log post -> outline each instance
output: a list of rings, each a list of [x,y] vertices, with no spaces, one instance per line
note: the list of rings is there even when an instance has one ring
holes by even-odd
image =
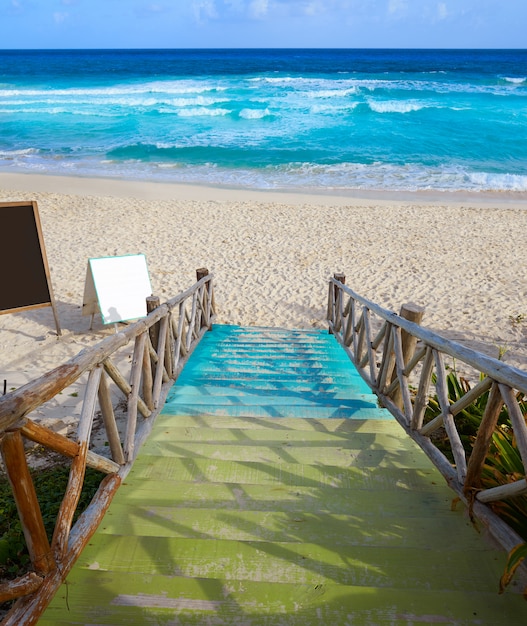
[[[205,290],[207,302],[203,302],[203,308],[207,311],[209,307],[209,302],[211,302],[211,290],[212,286],[210,282],[208,282]],[[204,277],[209,275],[209,270],[206,268],[198,268],[196,271],[196,278],[198,283]],[[203,321],[203,316],[200,328],[207,324],[209,330],[212,330],[212,325],[210,322],[209,317],[207,314],[205,317],[205,321]]]
[[[399,316],[407,320],[420,325],[424,315],[425,309],[422,307],[413,303],[407,303],[401,307]],[[405,367],[413,357],[417,343],[417,338],[402,329],[401,340],[402,338],[402,352]],[[401,390],[401,384],[394,390],[392,398],[395,404],[401,409],[403,408],[403,400]],[[396,378],[397,374],[394,367],[391,378],[391,383]]]
[[[143,396],[146,406],[152,411],[154,410],[153,393],[153,378],[155,370],[155,364],[151,360],[148,346],[145,346],[143,353],[143,382],[142,386],[143,390]],[[145,334],[146,342],[149,343],[149,337]]]
[[[139,393],[139,389],[142,370],[143,357],[146,341],[146,331],[136,337],[132,359],[132,364],[130,376],[130,391],[127,401],[127,422],[124,443],[124,452],[127,463],[134,459],[134,444],[137,424],[138,402],[140,398]]]
[[[328,318],[332,320],[335,328],[335,330],[339,331],[342,320],[340,316],[341,292],[337,285],[333,285],[333,299],[330,298],[330,306],[334,309],[331,311],[328,310]],[[333,278],[343,284],[345,284],[346,279],[345,274],[341,273],[334,273]],[[331,327],[329,330],[329,334],[333,334]]]
[[[33,483],[26,460],[23,440],[20,431],[5,433],[0,442],[0,448],[8,477],[13,493],[18,512],[32,564],[37,574],[46,574],[55,569],[56,565],[46,533],[40,508]]]
[[[103,372],[101,378],[98,391],[98,398],[112,457],[113,460],[120,465],[124,465],[125,460],[120,439],[120,435],[118,429],[111,399],[110,389],[107,378],[106,372]]]
[[[472,502],[476,492],[481,488],[481,476],[482,470],[488,451],[493,434],[495,430],[504,401],[501,395],[498,383],[494,382],[491,388],[483,416],[477,432],[476,439],[469,459],[464,487],[465,496]]]
[[[149,330],[150,337],[153,347],[157,352],[159,333],[159,321],[157,323],[151,326]],[[160,306],[160,297],[152,295],[146,298],[147,314],[151,313],[155,309]]]

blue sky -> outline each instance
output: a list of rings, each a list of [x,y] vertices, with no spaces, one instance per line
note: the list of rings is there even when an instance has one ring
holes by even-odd
[[[527,48],[527,0],[0,0],[1,48],[140,48],[289,47],[421,47]]]

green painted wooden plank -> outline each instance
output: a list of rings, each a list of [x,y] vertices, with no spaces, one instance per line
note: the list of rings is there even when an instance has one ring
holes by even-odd
[[[472,551],[468,560],[465,553],[443,550],[443,546],[434,544],[426,550],[403,547],[350,546],[340,545],[326,546],[319,543],[294,543],[251,541],[226,541],[215,539],[194,539],[163,537],[108,535],[100,533],[96,540],[89,543],[79,559],[79,567],[104,571],[141,573],[145,574],[199,578],[217,578],[225,580],[273,581],[278,583],[321,584],[335,583],[347,586],[387,587],[416,592],[423,589],[450,590],[461,588],[467,591],[491,591],[489,584],[505,564],[505,554],[488,551]]]
[[[304,420],[296,418],[281,418],[280,420],[270,417],[255,418],[231,416],[199,416],[172,414],[167,411],[159,416],[156,422],[156,432],[166,427],[175,425],[179,427],[192,428],[234,429],[241,430],[258,430],[262,429],[284,433],[295,431],[305,432],[350,434],[355,433],[378,433],[389,434],[402,440],[409,440],[402,428],[394,419],[381,421],[375,420],[351,420],[343,418],[325,419],[314,419]]]
[[[127,502],[115,502],[101,525],[100,532],[105,534],[196,539],[216,538],[221,540],[248,541],[317,543],[322,546],[366,546],[429,549],[432,535],[434,543],[444,550],[456,551],[486,551],[488,547],[461,514],[455,514],[439,507],[431,514],[420,516],[420,510],[414,507],[414,518],[407,515],[404,505],[409,499],[399,502],[384,515],[386,503],[380,511],[361,508],[357,514],[357,503],[350,499],[347,514],[329,513],[297,506],[294,510],[268,510],[224,509],[221,501],[211,501],[206,507],[194,508],[175,506],[167,496],[165,506],[156,506],[144,501],[134,506]],[[375,521],[379,516],[383,517],[382,527]],[[390,497],[390,504],[395,500]]]
[[[247,461],[200,458],[156,457],[143,455],[134,463],[133,475],[144,478],[155,478],[159,480],[200,480],[204,482],[225,482],[245,484],[277,484],[305,486],[330,486],[340,488],[348,488],[354,484],[357,469],[368,469],[373,471],[380,466],[378,462],[380,455],[374,457],[367,455],[363,458],[359,457],[354,465],[340,466],[301,464],[290,462],[273,463],[262,461]],[[406,466],[404,462],[390,457],[382,461],[381,467],[395,471]],[[429,463],[427,458],[416,455],[410,466],[416,469],[428,469]]]
[[[268,444],[262,442],[257,446],[244,445],[243,439],[236,443],[231,444],[223,443],[187,442],[183,441],[167,442],[156,441],[150,442],[145,447],[143,456],[156,457],[166,460],[173,457],[194,458],[200,458],[212,461],[217,460],[230,460],[238,462],[259,462],[269,464],[293,463],[301,465],[314,464],[322,464],[343,467],[359,465],[363,467],[393,466],[393,458],[385,448],[371,446],[365,450],[359,446],[343,446],[317,445],[313,444],[304,446],[294,445],[288,442]],[[414,454],[414,463],[418,463],[423,459],[417,451],[408,451],[409,455]]]
[[[331,583],[314,585],[243,581],[226,583],[220,579],[168,578],[138,574],[119,574],[84,570],[73,573],[68,588],[59,592],[38,626],[103,625],[107,626],[149,624],[160,626],[188,625],[205,626],[382,626],[412,626],[438,624],[453,626],[518,626],[524,623],[525,616],[521,598],[508,594],[502,596],[456,590],[442,592],[426,589],[414,594],[402,594],[400,589],[339,586]],[[94,592],[98,601],[94,603]]]
[[[266,475],[255,484],[249,482],[246,474],[246,482],[222,481],[223,472],[213,469],[211,473],[218,475],[219,482],[208,482],[203,474],[196,472],[192,465],[183,463],[181,476],[172,480],[163,480],[155,477],[146,481],[139,471],[137,483],[134,476],[127,480],[120,489],[115,502],[136,506],[146,502],[153,506],[171,506],[175,508],[208,508],[239,511],[273,511],[342,514],[378,518],[394,517],[399,518],[432,518],[432,529],[434,519],[452,516],[451,507],[453,495],[442,483],[438,484],[436,475],[410,476],[409,472],[402,478],[398,476],[376,475],[377,480],[368,476],[354,479],[355,488],[343,488],[336,482],[327,488],[319,483],[315,486],[287,485],[278,482],[265,482]],[[258,478],[251,474],[250,478]]]
[[[323,445],[329,448],[342,447],[348,449],[356,449],[377,448],[389,451],[413,451],[417,449],[416,444],[407,436],[401,436],[402,432],[395,435],[384,432],[363,432],[359,430],[351,436],[349,432],[310,430],[278,430],[270,428],[266,429],[221,428],[209,427],[191,428],[179,425],[176,420],[174,424],[162,425],[153,432],[146,445],[145,450],[150,450],[150,445],[154,442],[164,442],[168,440],[172,443],[186,442],[235,443],[241,443],[245,446],[274,445],[286,445],[298,447],[309,447],[315,444]]]

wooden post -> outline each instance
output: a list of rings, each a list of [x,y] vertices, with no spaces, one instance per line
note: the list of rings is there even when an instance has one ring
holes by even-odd
[[[98,396],[99,402],[112,457],[113,460],[120,465],[124,465],[125,461],[112,403],[111,398],[110,390],[107,378],[106,372],[103,372],[101,378],[98,391]]]
[[[146,297],[147,314],[151,313],[155,309],[160,306],[160,297],[151,295],[153,296]],[[159,333],[159,322],[150,327],[149,332],[151,341],[154,348],[157,352]]]
[[[483,416],[477,432],[476,439],[469,459],[464,487],[465,496],[472,502],[476,492],[481,488],[481,476],[482,470],[492,437],[498,421],[504,402],[500,392],[498,383],[493,382]]]
[[[328,311],[328,317],[333,321],[336,331],[340,328],[341,321],[340,316],[340,312],[341,292],[339,288],[335,285],[333,285],[333,297],[332,299],[333,311]],[[334,273],[333,278],[343,284],[345,284],[346,279],[345,274],[341,273]],[[333,334],[331,328],[329,330],[329,334]]]
[[[153,378],[155,370],[155,364],[152,363],[150,356],[150,352],[147,345],[146,345],[143,351],[143,382],[142,386],[143,390],[143,396],[145,403],[152,412],[154,410],[153,393]],[[149,343],[149,337],[145,334],[147,344]]]
[[[54,560],[46,533],[40,508],[33,483],[26,460],[23,440],[20,431],[5,433],[0,442],[0,447],[6,470],[13,493],[32,564],[38,574],[46,574],[55,569],[56,565]]]
[[[407,320],[420,325],[424,316],[425,308],[413,303],[407,303],[401,307],[400,317]],[[417,338],[402,330],[402,346],[405,365],[409,362],[415,351],[415,347],[417,343]]]
[[[209,275],[209,270],[206,268],[198,268],[196,271],[196,278],[198,283],[204,277]],[[208,304],[211,300],[211,283],[209,282],[206,286],[207,303],[203,302],[205,310],[207,308]],[[211,331],[212,329],[212,323],[211,325],[207,318],[204,323],[203,320],[200,325],[200,328],[206,324]]]
[[[206,268],[198,268],[196,271],[196,277],[198,283],[201,279],[209,274],[209,270]]]
[[[424,315],[425,309],[413,303],[407,303],[401,307],[399,316],[407,320],[420,325]],[[404,365],[406,366],[414,355],[417,342],[417,338],[402,329],[402,349]],[[401,384],[394,391],[392,398],[395,404],[401,409],[403,408],[403,402],[401,390]],[[391,383],[397,377],[395,368],[391,377]]]
[[[130,392],[128,396],[127,413],[127,422],[124,443],[124,452],[127,463],[134,459],[134,444],[136,431],[137,421],[140,382],[142,370],[143,357],[146,341],[146,331],[137,336],[135,341],[130,378]]]

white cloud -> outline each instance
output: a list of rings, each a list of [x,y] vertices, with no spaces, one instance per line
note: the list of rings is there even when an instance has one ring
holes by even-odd
[[[65,22],[68,18],[69,17],[69,13],[65,12],[54,12],[53,17],[53,21],[57,24],[61,24]]]
[[[148,7],[148,11],[152,13],[160,13],[165,11],[167,9],[161,4],[155,3],[151,3]]]
[[[215,3],[215,0],[193,0],[192,5],[196,21],[199,23],[203,23],[205,21],[209,19],[218,19],[218,14]]]
[[[392,16],[398,16],[406,12],[408,7],[408,3],[407,0],[389,0],[388,5],[388,14]]]
[[[243,12],[245,9],[245,0],[224,0],[225,4],[232,10],[236,12]]]
[[[325,12],[327,6],[322,2],[316,0],[307,3],[304,8],[304,13],[309,16],[314,16]]]
[[[249,16],[257,19],[261,19],[267,15],[269,8],[269,0],[251,0],[249,7]]]
[[[437,15],[439,20],[443,20],[447,18],[449,14],[448,9],[446,3],[442,2],[439,2],[437,6]]]

